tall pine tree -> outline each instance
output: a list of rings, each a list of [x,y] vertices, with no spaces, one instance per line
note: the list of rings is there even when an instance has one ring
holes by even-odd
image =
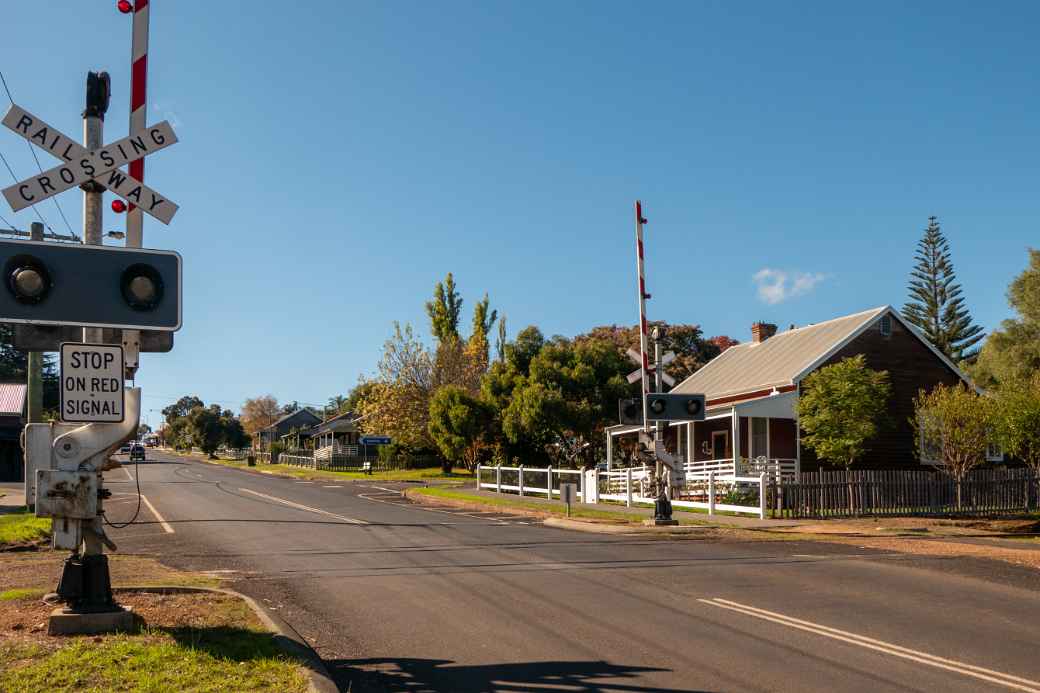
[[[984,338],[981,327],[974,324],[968,310],[965,306],[961,286],[956,280],[948,242],[942,233],[936,217],[932,215],[915,254],[916,265],[912,271],[909,286],[910,300],[903,306],[902,313],[907,320],[922,330],[931,343],[956,363],[965,360],[972,360],[978,355],[978,349],[973,347]]]
[[[448,272],[444,282],[438,282],[435,288],[433,300],[425,304],[426,310],[431,322],[431,331],[436,340],[442,344],[457,340],[459,336],[458,330],[461,308],[463,301],[457,290],[452,273]]]

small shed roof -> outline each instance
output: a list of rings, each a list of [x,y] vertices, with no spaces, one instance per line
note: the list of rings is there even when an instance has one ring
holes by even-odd
[[[27,385],[15,383],[0,383],[0,415],[13,416],[20,416],[23,414],[27,389]]]

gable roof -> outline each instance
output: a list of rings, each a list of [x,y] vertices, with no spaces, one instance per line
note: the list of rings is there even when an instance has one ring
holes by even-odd
[[[956,374],[970,385],[970,380],[944,355],[930,343],[916,327],[910,324],[891,306],[887,305],[819,323],[778,333],[760,343],[743,343],[731,347],[680,383],[673,391],[679,393],[704,393],[708,401],[726,397],[796,384],[884,315],[889,314],[921,341]]]
[[[261,430],[267,431],[277,429],[282,424],[303,413],[304,413],[313,419],[313,422],[320,422],[321,419],[305,408],[300,408],[283,416],[270,425]]]

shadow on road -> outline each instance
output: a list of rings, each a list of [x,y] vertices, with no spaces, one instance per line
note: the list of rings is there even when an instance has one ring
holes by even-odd
[[[660,668],[614,664],[602,661],[550,661],[509,663],[485,665],[456,665],[449,660],[396,658],[325,661],[326,665],[342,691],[401,691],[420,692],[435,691],[472,692],[510,691],[514,692],[556,690],[587,692],[649,692],[676,693],[694,689],[674,689],[640,685],[634,681],[625,682],[618,679],[634,679],[639,673],[669,671]]]

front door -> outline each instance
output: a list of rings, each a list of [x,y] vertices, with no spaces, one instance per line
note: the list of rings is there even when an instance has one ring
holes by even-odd
[[[712,460],[724,459],[728,457],[729,443],[729,431],[716,431],[712,433]]]

